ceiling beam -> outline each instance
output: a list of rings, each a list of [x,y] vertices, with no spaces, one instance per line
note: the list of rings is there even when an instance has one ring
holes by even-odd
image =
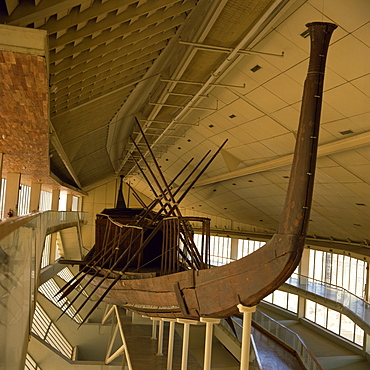
[[[50,73],[53,74],[59,73],[66,70],[69,71],[71,67],[76,67],[80,64],[86,63],[96,58],[103,56],[112,52],[112,50],[119,50],[122,48],[126,48],[133,47],[133,44],[143,41],[150,42],[151,38],[157,35],[163,34],[163,37],[168,36],[165,38],[171,38],[175,33],[174,29],[183,22],[183,18],[179,19],[176,18],[176,22],[170,21],[166,21],[157,26],[154,25],[150,26],[144,31],[129,36],[123,40],[120,37],[107,45],[105,44],[99,46],[91,51],[85,51],[76,57],[75,58],[69,57],[65,59],[57,65],[51,64],[50,67]]]
[[[37,21],[41,19],[47,18],[58,13],[68,10],[81,4],[88,0],[54,0],[52,1],[41,1],[36,7],[33,2],[30,1],[24,2],[14,10],[10,16],[0,16],[0,23],[5,23],[9,25],[19,26],[24,27]]]
[[[109,75],[98,76],[92,77],[93,81],[82,81],[81,84],[76,87],[68,87],[65,92],[51,102],[51,105],[55,104],[59,104],[59,105],[63,102],[67,102],[76,97],[82,97],[86,95],[92,96],[95,91],[99,91],[99,89],[104,87],[109,88],[108,85],[118,85],[121,81],[123,82],[127,80],[127,76],[139,73],[148,70],[152,65],[154,60],[158,55],[158,53],[150,55],[151,59],[147,60],[145,58],[140,61],[142,62],[133,67],[127,69],[123,67],[117,67],[115,72],[113,69]]]
[[[81,12],[79,9],[75,9],[71,12],[71,16],[60,19],[54,18],[49,19],[47,23],[40,28],[47,31],[49,35],[65,30],[69,28],[85,22],[91,19],[96,18],[100,15],[112,12],[124,6],[128,6],[136,2],[138,0],[121,0],[119,1],[107,1],[103,3],[99,1],[95,1],[90,7],[86,9]],[[58,0],[54,1],[58,3]]]
[[[159,0],[148,2],[138,8],[134,7],[131,7],[124,12],[117,15],[111,12],[103,21],[97,22],[92,18],[86,25],[86,26],[77,31],[75,28],[69,28],[65,34],[58,38],[54,37],[50,38],[49,45],[49,49],[53,49],[73,42],[77,39],[89,37],[90,36],[97,32],[103,31],[115,26],[119,26],[121,27],[135,17],[141,17],[151,12],[156,12],[160,9],[173,4],[174,0]]]
[[[116,89],[116,90],[108,92],[105,94],[81,103],[73,107],[69,108],[61,109],[61,111],[54,115],[54,117],[58,117],[64,113],[80,109],[86,106],[87,105],[91,105],[100,104],[101,100],[111,96],[111,95],[118,94],[122,98],[119,100],[125,100],[124,96],[122,95],[124,90],[129,89],[130,89],[131,92],[131,86],[138,84],[141,82],[154,77],[155,75],[151,76],[150,76],[142,78],[132,82],[128,83],[125,85]]]
[[[149,39],[142,40],[137,43],[128,45],[119,49],[112,48],[113,51],[106,54],[91,55],[91,59],[87,61],[75,63],[75,58],[70,60],[70,68],[51,76],[50,84],[55,84],[62,80],[74,78],[75,75],[90,73],[89,71],[112,62],[116,63],[118,59],[125,58],[125,63],[137,53],[143,53],[142,49],[148,53],[149,55],[151,46],[164,43],[175,34],[172,30],[171,32],[167,32],[161,33]]]
[[[216,183],[233,179],[278,168],[292,163],[293,153],[282,157],[244,168],[221,175],[215,176],[198,182],[194,187],[198,187]],[[370,144],[370,132],[366,132],[361,134],[344,139],[336,141],[319,146],[318,151],[318,157],[327,156],[340,152],[365,146]]]
[[[166,42],[164,41],[161,43],[155,44],[143,50],[139,50],[128,55],[124,55],[117,58],[117,57],[108,62],[87,70],[69,78],[56,83],[51,78],[51,84],[56,86],[58,90],[54,97],[57,97],[62,90],[68,88],[68,93],[76,89],[75,84],[81,85],[83,82],[83,86],[87,85],[92,82],[95,82],[102,78],[104,78],[123,71],[127,70],[154,58],[162,50],[166,47]],[[90,81],[92,77],[95,81]],[[81,88],[82,86],[80,86],[76,88]]]
[[[66,153],[65,152],[63,147],[53,126],[51,122],[50,123],[51,133],[50,137],[51,141],[59,156],[63,162],[66,168],[72,177],[78,187],[81,188],[81,184],[72,166]]]
[[[112,91],[112,88],[114,91],[122,87],[128,87],[132,86],[146,74],[147,69],[143,69],[134,74],[129,76],[125,75],[122,79],[115,79],[109,80],[110,84],[106,84],[103,82],[99,84],[99,88],[93,88],[93,90],[87,91],[83,91],[82,95],[77,95],[70,99],[64,102],[55,104],[56,109],[60,108],[61,106],[65,106],[72,107],[80,104],[80,102],[84,102],[98,97],[102,94],[104,94]],[[133,87],[131,87],[132,91]]]
[[[103,31],[102,34],[94,38],[89,37],[79,44],[75,46],[69,43],[64,49],[57,53],[53,50],[50,50],[50,62],[52,63],[73,55],[112,41],[118,38],[132,34],[137,31],[140,38],[140,31],[143,30],[149,26],[167,20],[174,21],[178,18],[181,19],[180,24],[186,19],[184,13],[192,9],[194,3],[192,0],[191,5],[187,2],[184,4],[176,5],[165,11],[159,11],[145,19],[140,18],[138,21],[130,25],[125,24],[111,32],[108,30]],[[177,17],[174,20],[173,17]]]

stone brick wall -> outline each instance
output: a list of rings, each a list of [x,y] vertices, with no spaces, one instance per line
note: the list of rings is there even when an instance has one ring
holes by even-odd
[[[48,81],[46,61],[44,57],[4,51],[0,51],[0,152],[4,152],[4,159],[3,178],[9,172],[18,172],[22,174],[22,183],[45,181],[45,176],[49,178],[48,138],[49,116]]]

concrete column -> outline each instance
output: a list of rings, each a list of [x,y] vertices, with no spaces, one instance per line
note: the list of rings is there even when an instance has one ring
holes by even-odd
[[[240,304],[237,307],[242,314],[243,312],[243,325],[242,342],[241,355],[240,370],[249,370],[250,346],[251,323],[252,319],[252,313],[256,311],[256,306],[251,307],[247,307]]]
[[[187,370],[188,356],[189,339],[190,325],[193,324],[198,324],[198,321],[187,319],[177,319],[177,322],[183,324],[184,326],[183,334],[183,338],[182,355],[181,370]]]
[[[58,234],[55,233],[51,234],[50,247],[50,257],[49,255],[50,261],[49,259],[50,264],[54,264],[55,263],[56,249],[56,241],[57,235]],[[58,189],[54,189],[53,191],[52,189],[52,194],[51,211],[58,211],[59,203],[60,190]]]
[[[17,216],[18,212],[18,202],[20,182],[21,174],[19,173],[7,173],[6,191],[5,195],[4,212],[6,218],[8,212],[11,210],[12,214],[12,216]]]
[[[167,361],[167,370],[172,370],[173,359],[174,341],[174,334],[176,319],[162,319],[165,321],[169,321],[170,325],[169,330],[168,348]]]
[[[58,211],[59,203],[60,190],[58,189],[54,189],[52,192],[52,199],[51,210],[54,211]]]
[[[299,274],[304,276],[308,276],[309,272],[310,251],[310,249],[306,248],[304,248],[300,264],[299,265]],[[305,316],[305,306],[306,300],[303,296],[298,296],[298,305],[297,318],[304,318]]]
[[[238,256],[238,239],[234,238],[232,238],[231,241],[231,245],[230,258],[233,260],[237,260]]]
[[[3,162],[3,153],[0,153],[0,196],[2,193],[2,178]],[[4,215],[0,213],[0,219],[4,217]]]
[[[159,320],[158,340],[158,347],[157,356],[163,356],[163,334],[164,324],[163,320]]]
[[[29,209],[31,213],[37,212],[39,211],[39,207],[41,190],[41,183],[32,183],[31,186],[30,198],[30,202]]]
[[[213,327],[214,324],[218,324],[220,323],[220,319],[208,318],[201,317],[199,322],[203,322],[206,323],[206,327],[205,346],[204,361],[204,365],[203,369],[206,370],[210,370],[211,368],[212,349]]]
[[[72,211],[72,203],[73,195],[71,194],[67,194],[66,205],[66,211]]]

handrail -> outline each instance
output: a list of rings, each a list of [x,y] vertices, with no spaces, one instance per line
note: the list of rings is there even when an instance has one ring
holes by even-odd
[[[275,337],[283,343],[294,351],[300,359],[302,363],[307,369],[314,370],[323,370],[322,366],[319,363],[311,351],[307,347],[304,342],[297,333],[294,332],[277,321],[271,318],[262,312],[258,310],[253,314],[253,321],[259,326]]]
[[[85,217],[86,212],[74,211],[45,211],[43,212],[39,212],[22,216],[18,216],[9,218],[1,222],[0,223],[0,240],[4,238],[17,229],[36,219],[37,218],[47,214],[51,215],[54,213],[60,215],[65,215],[65,218],[62,217],[57,220],[56,224],[61,225],[59,224],[74,221],[83,221]],[[52,220],[51,224],[46,226],[49,228],[55,226],[53,220]],[[68,217],[72,215],[79,216],[72,219],[72,220]]]
[[[0,309],[0,315],[3,319],[0,328],[0,337],[7,338],[4,345],[0,347],[0,361],[7,369],[10,365],[19,369],[25,362],[28,340],[31,330],[32,318],[35,306],[35,297],[37,293],[38,283],[41,265],[42,253],[46,235],[53,232],[72,226],[79,226],[79,222],[84,219],[85,212],[68,212],[46,211],[23,216],[10,218],[0,223],[0,232],[1,250],[4,255],[4,263],[0,264],[0,276],[2,280],[1,288],[9,294],[3,294]],[[15,345],[20,350],[14,351]]]
[[[365,304],[370,305],[370,301],[369,303],[365,298],[361,297],[338,285],[334,284],[318,279],[313,278],[302,274],[294,273],[284,282],[289,285],[294,285],[289,283],[288,281],[296,276],[297,276],[299,281],[300,281],[300,278],[305,278],[303,279],[311,280],[315,282],[317,282],[323,285],[328,285],[328,286],[336,288],[337,290],[341,290],[357,298],[365,303]]]

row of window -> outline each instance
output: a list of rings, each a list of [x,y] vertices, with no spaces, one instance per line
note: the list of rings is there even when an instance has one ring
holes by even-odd
[[[31,187],[26,185],[21,184],[20,187],[18,197],[18,207],[17,214],[20,216],[28,214],[33,211],[29,209],[30,199]],[[51,209],[52,201],[52,193],[47,191],[41,190],[40,195],[39,207],[39,211],[46,211]],[[6,179],[2,179],[1,187],[0,192],[0,218],[5,218],[8,211],[4,209],[5,204],[6,184]],[[66,211],[66,202],[67,194],[61,192],[59,199],[58,211]],[[74,196],[72,198],[72,210],[77,212],[78,208],[78,197]]]

